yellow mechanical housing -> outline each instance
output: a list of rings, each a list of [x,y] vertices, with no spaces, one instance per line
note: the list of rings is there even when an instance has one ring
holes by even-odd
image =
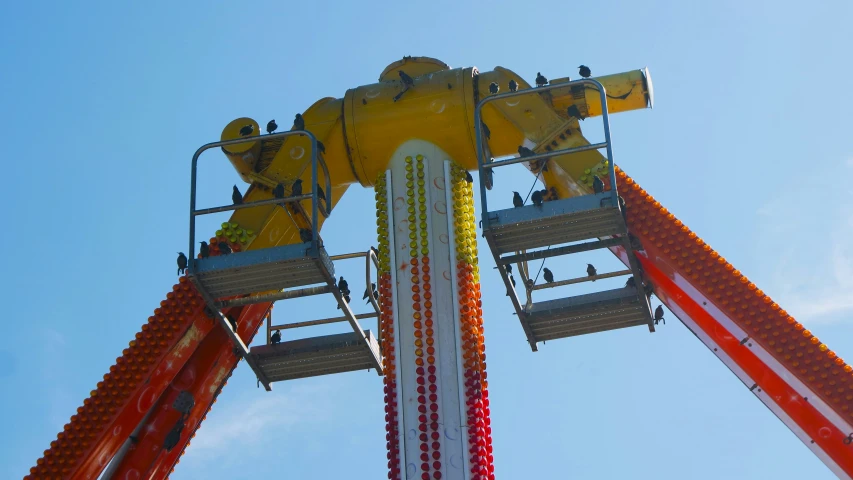
[[[372,187],[377,176],[386,169],[392,154],[401,143],[416,137],[439,145],[458,163],[468,170],[477,170],[474,111],[479,100],[489,95],[489,85],[495,81],[502,92],[508,91],[509,80],[515,80],[520,90],[532,88],[525,80],[510,70],[500,67],[481,73],[474,67],[452,69],[441,61],[427,57],[407,57],[386,67],[377,83],[349,89],[342,99],[324,98],[316,102],[302,114],[306,127],[324,144],[325,152],[322,156],[329,169],[333,203],[338,201],[353,182]],[[588,86],[568,87],[532,94],[491,103],[483,110],[483,120],[490,132],[489,146],[492,157],[515,155],[519,145],[526,145],[537,153],[590,143],[581,135],[577,120],[568,116],[567,109],[574,104],[584,118],[601,115],[599,92]],[[223,147],[224,152],[245,182],[253,184],[246,196],[247,201],[271,198],[271,190],[280,182],[287,186],[298,178],[303,179],[306,193],[310,184],[310,144],[304,137],[264,141],[262,137],[253,141]],[[259,233],[250,246],[254,249],[290,243],[298,239],[298,219],[282,209],[271,206],[235,211],[231,221]],[[648,70],[644,69],[595,78],[606,87],[609,113],[646,108],[653,105],[653,89]],[[571,155],[571,161],[556,156],[551,165],[559,166],[542,173],[546,185],[559,185],[558,196],[565,197],[583,193],[594,170],[602,167],[603,156],[595,150]],[[238,118],[228,124],[222,132],[222,140],[239,138],[239,129],[250,124],[259,132],[262,125],[250,118]],[[414,86],[407,89],[399,77],[400,70],[414,79]],[[568,82],[569,78],[551,79],[551,85]],[[556,182],[553,175],[568,176],[563,182]],[[319,168],[319,181],[322,186],[326,182]]]

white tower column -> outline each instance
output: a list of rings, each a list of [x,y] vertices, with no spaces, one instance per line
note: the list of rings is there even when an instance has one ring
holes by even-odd
[[[487,480],[493,477],[491,441],[476,241],[472,185],[466,181],[466,172],[454,164],[447,154],[430,142],[411,140],[401,146],[392,157],[389,170],[376,181],[377,217],[380,257],[379,287],[382,309],[380,320],[385,361],[385,401],[389,479]]]

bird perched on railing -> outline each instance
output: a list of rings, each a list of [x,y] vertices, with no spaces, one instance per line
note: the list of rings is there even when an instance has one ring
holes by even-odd
[[[184,253],[178,252],[177,262],[178,268],[178,275],[185,273],[188,265],[188,260]]]
[[[291,130],[292,131],[304,131],[305,129],[305,122],[303,116],[298,113],[295,115],[294,124]]]
[[[524,200],[523,200],[518,192],[514,191],[513,202],[513,204],[515,208],[519,208],[523,206],[524,202]]]
[[[531,199],[533,204],[537,207],[542,207],[543,205],[544,198],[542,192],[542,191],[537,190],[532,193]]]
[[[272,134],[278,127],[274,119],[269,121],[266,127],[266,131],[268,134]]]
[[[578,67],[580,76],[584,78],[588,78],[591,76],[591,72],[590,68],[584,65],[582,65]]]
[[[518,84],[512,78],[509,82],[509,88],[510,92],[516,92],[518,89]]]
[[[604,184],[601,178],[594,174],[593,179],[593,192],[597,194],[603,192],[604,190]]]
[[[285,189],[283,184],[279,182],[276,186],[272,191],[274,198],[280,199],[284,198],[285,194]]]
[[[537,76],[535,81],[537,86],[538,87],[542,87],[548,84],[548,79],[541,74],[541,72],[537,72]]]
[[[232,197],[232,201],[234,205],[239,205],[243,203],[243,196],[242,194],[236,185],[233,186]]]
[[[589,277],[593,277],[597,275],[597,272],[595,268],[592,264],[588,264],[587,269],[587,273]],[[594,281],[596,280],[591,280]]]
[[[664,311],[661,305],[659,305],[656,309],[654,313],[654,321],[655,325],[662,321],[665,325],[664,312]]]
[[[301,179],[296,179],[293,183],[291,187],[291,196],[297,196],[302,195],[303,191],[302,186],[303,183]]]

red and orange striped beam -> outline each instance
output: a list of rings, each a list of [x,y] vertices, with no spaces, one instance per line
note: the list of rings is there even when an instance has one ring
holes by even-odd
[[[645,251],[638,254],[648,280],[654,285],[656,294],[685,325],[689,328],[835,473],[843,478],[853,477],[853,368],[789,314],[622,171],[617,170],[618,189],[626,204],[629,229],[642,243]],[[624,250],[614,249],[623,262],[627,261]]]

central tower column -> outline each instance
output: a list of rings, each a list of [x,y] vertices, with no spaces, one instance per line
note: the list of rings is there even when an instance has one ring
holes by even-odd
[[[381,304],[380,326],[385,369],[384,383],[389,479],[414,479],[483,480],[494,479],[483,329],[472,184],[466,180],[467,173],[436,145],[420,140],[410,140],[399,147],[392,157],[389,169],[375,181],[380,266],[379,285]]]

